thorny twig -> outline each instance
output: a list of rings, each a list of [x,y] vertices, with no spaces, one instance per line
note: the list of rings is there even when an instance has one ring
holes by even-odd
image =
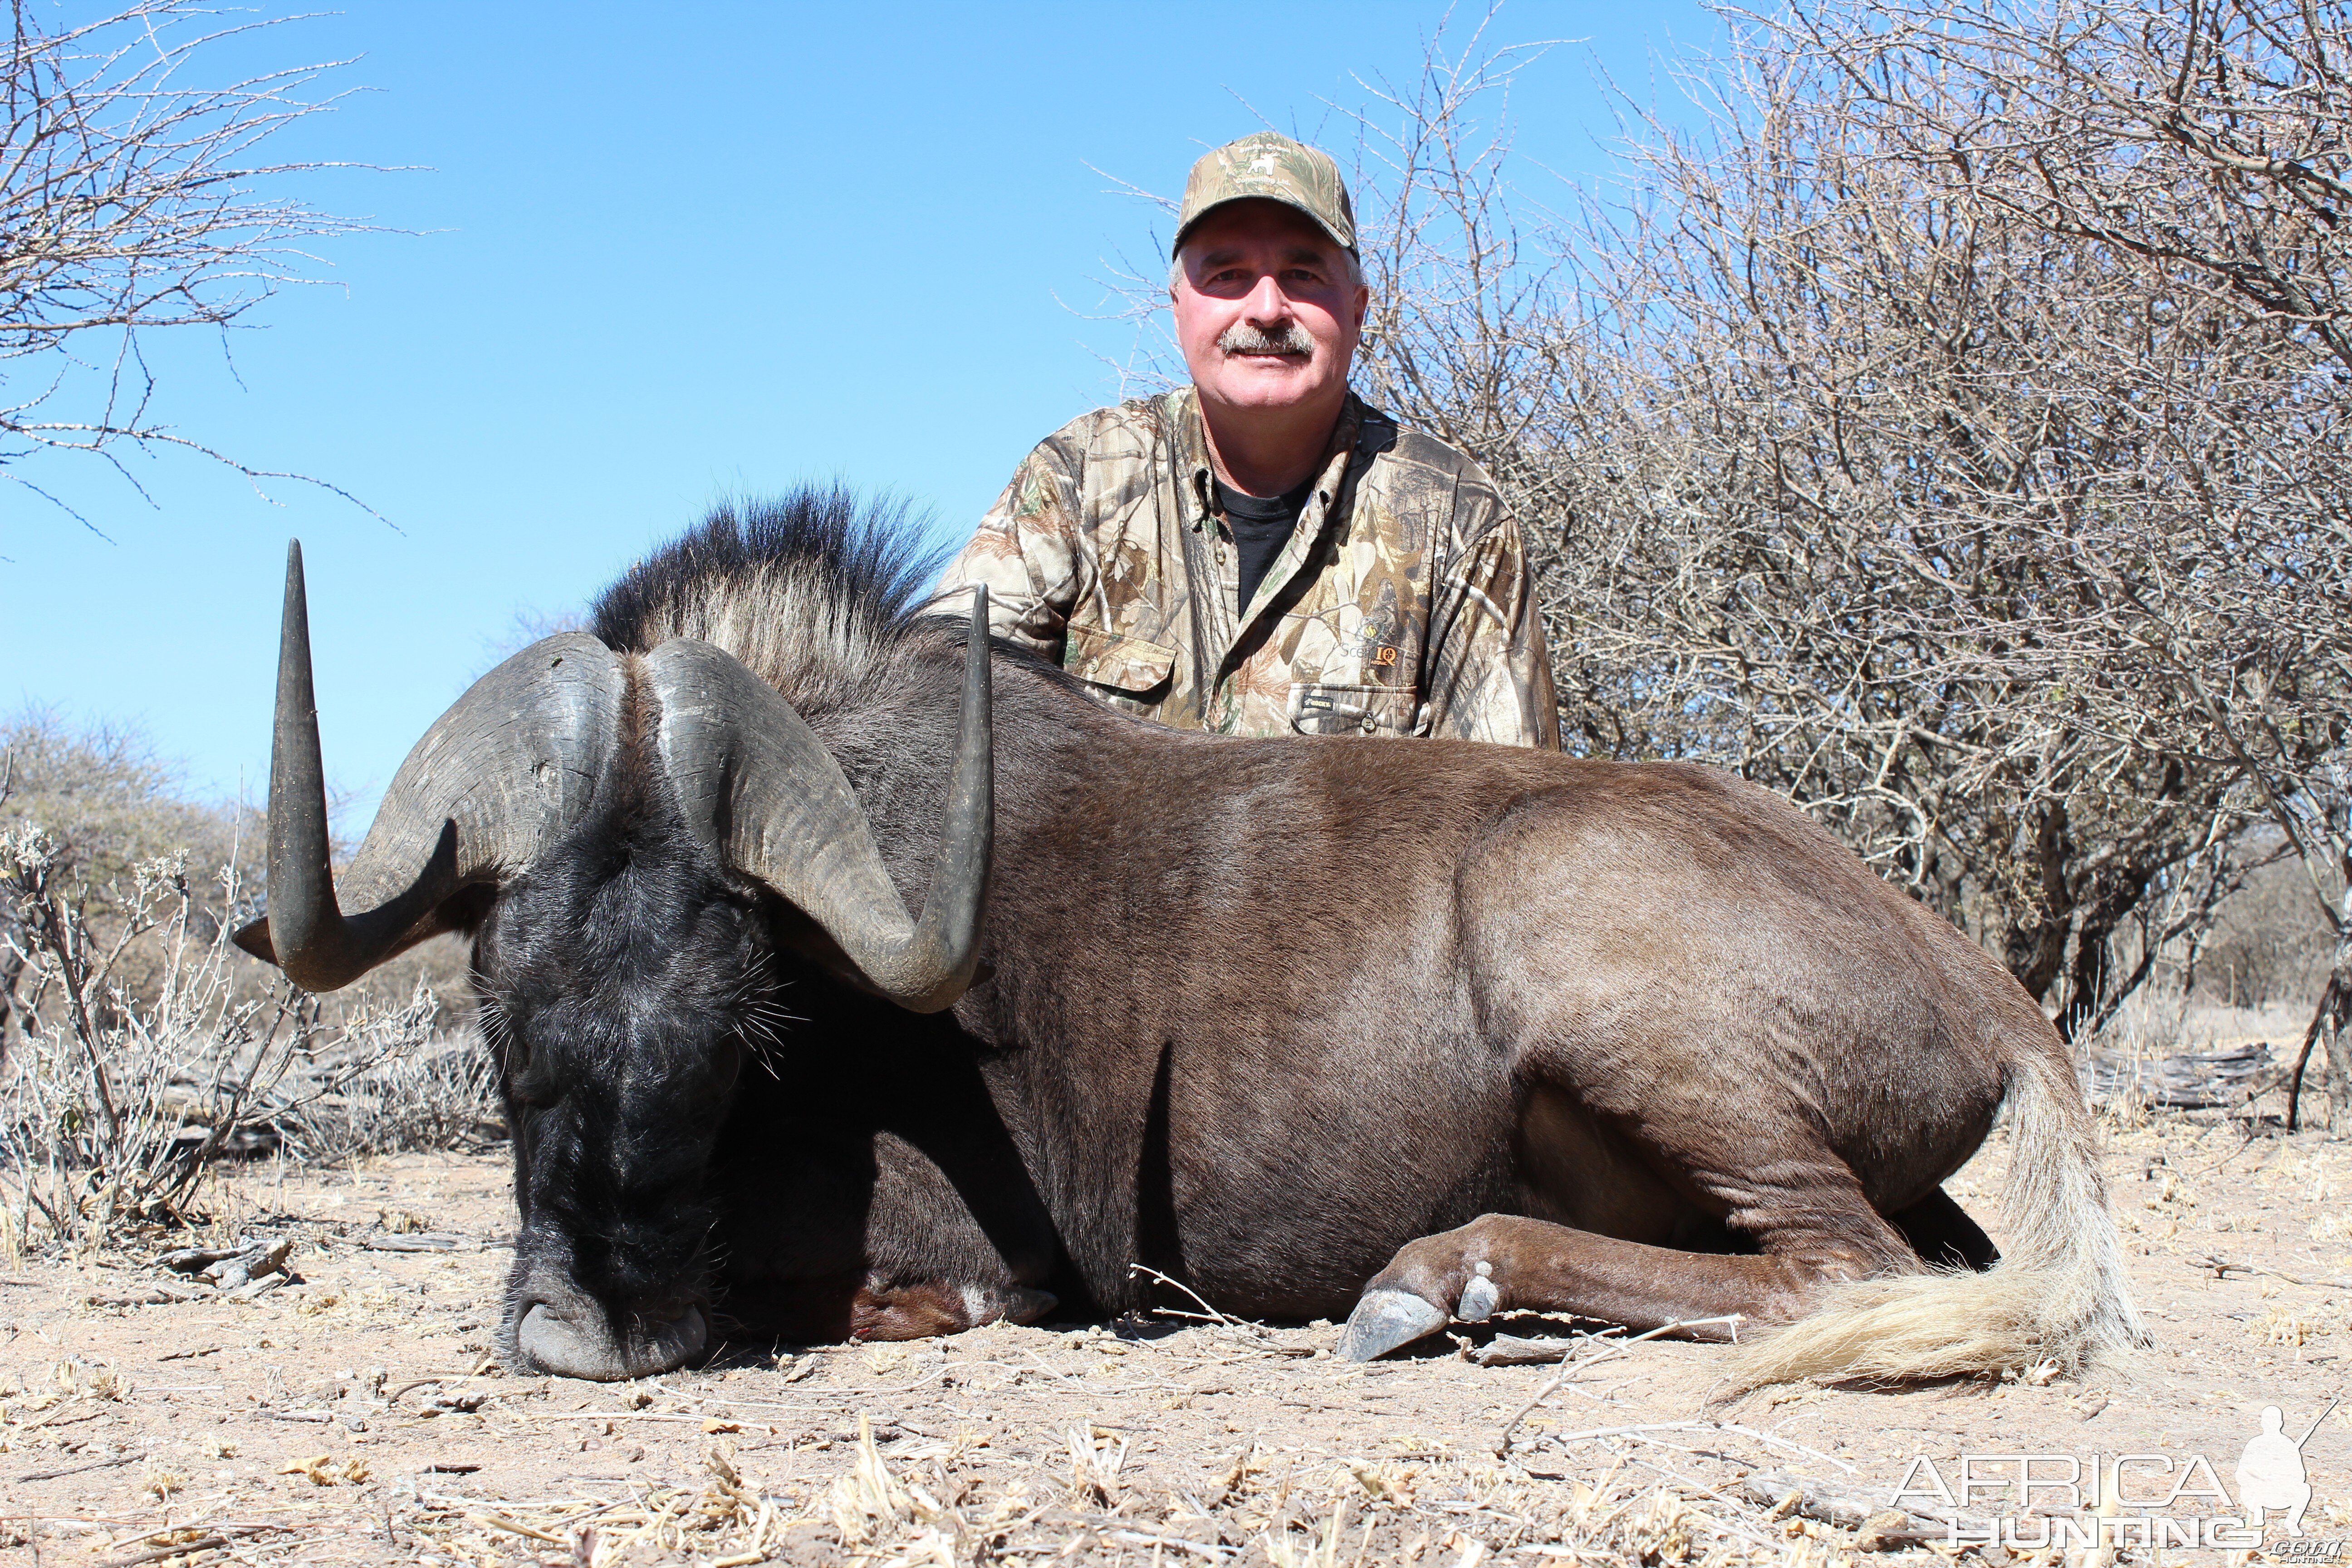
[[[1730,1327],[1736,1343],[1738,1326],[1746,1320],[1745,1314],[1735,1314],[1675,1321],[1622,1340],[1612,1341],[1605,1350],[1581,1363],[1565,1357],[1558,1373],[1528,1401],[1515,1413],[1502,1429],[1495,1450],[1498,1458],[1507,1457],[1513,1435],[1525,1417],[1544,1403],[1565,1381],[1572,1371],[1587,1370],[1640,1342],[1686,1329],[1718,1325]]]
[[[1150,1277],[1154,1282],[1177,1290],[1196,1303],[1202,1310],[1199,1315],[1168,1309],[1154,1308],[1154,1314],[1191,1321],[1204,1321],[1262,1336],[1265,1331],[1262,1325],[1234,1318],[1213,1307],[1189,1287],[1156,1269],[1139,1263],[1130,1263],[1129,1276],[1142,1275]]]
[[[1617,1436],[1640,1437],[1646,1433],[1662,1431],[1727,1432],[1830,1463],[1852,1474],[1855,1468],[1835,1457],[1779,1436],[1736,1423],[1699,1420],[1605,1426],[1579,1432],[1546,1435],[1544,1441],[1563,1444]]]
[[[210,88],[191,80],[293,17],[222,23],[200,0],[133,0],[53,27],[33,7],[15,6],[0,99],[0,353],[16,391],[0,410],[0,476],[90,524],[13,461],[45,450],[93,454],[146,495],[118,454],[122,447],[199,454],[238,472],[257,488],[265,479],[295,479],[354,500],[333,484],[252,466],[163,425],[152,413],[155,384],[139,334],[175,327],[230,328],[283,286],[314,280],[306,241],[371,228],[261,189],[293,174],[354,165],[312,161],[268,162],[258,153],[287,127],[331,108],[341,95],[305,96],[342,62],[325,61],[266,70]],[[82,405],[71,417],[55,417],[50,405],[61,397]]]

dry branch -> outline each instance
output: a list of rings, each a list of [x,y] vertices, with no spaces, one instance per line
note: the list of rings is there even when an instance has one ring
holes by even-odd
[[[1779,1472],[1757,1472],[1744,1479],[1740,1489],[1748,1500],[1771,1507],[1782,1507],[1819,1521],[1865,1532],[1866,1549],[1885,1550],[1898,1546],[1945,1542],[1953,1539],[1956,1531],[1977,1539],[1989,1539],[1992,1522],[1957,1511],[1891,1510],[1860,1490]]]
[[[365,229],[278,192],[289,176],[345,165],[270,159],[268,146],[289,127],[332,106],[336,98],[309,96],[341,61],[320,61],[220,80],[215,64],[289,17],[227,23],[198,0],[135,0],[117,11],[48,30],[32,6],[16,5],[0,82],[0,476],[55,500],[21,471],[22,459],[47,449],[100,455],[127,479],[117,447],[187,450],[222,463],[251,479],[305,478],[254,467],[173,430],[152,413],[154,381],[140,348],[140,333],[164,328],[230,328],[283,286],[312,280],[307,241]]]

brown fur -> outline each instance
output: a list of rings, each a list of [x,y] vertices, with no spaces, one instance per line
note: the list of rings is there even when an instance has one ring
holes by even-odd
[[[1508,1306],[1563,1311],[1643,1327],[1738,1312],[1753,1332],[1827,1308],[1810,1340],[1746,1363],[1748,1377],[2082,1362],[2137,1338],[2063,1045],[2000,966],[1774,796],[1704,767],[1615,765],[1471,744],[1339,739],[1235,742],[1176,733],[1098,710],[1021,661],[999,667],[998,845],[985,957],[992,972],[953,1012],[1049,1220],[1065,1259],[1055,1289],[1110,1310],[1151,1299],[1126,1270],[1138,1260],[1179,1277],[1228,1310],[1307,1317],[1344,1311],[1363,1288],[1406,1289],[1450,1310],[1482,1260]],[[1920,1253],[1889,1217],[1929,1209],[2022,1082],[2040,1086],[2021,1125],[2022,1173],[2064,1200],[2063,1223],[2021,1229],[2018,1259],[1988,1274],[1905,1286],[1926,1310],[1859,1319],[1837,1282],[1919,1273]],[[916,900],[938,782],[906,758],[928,723],[919,660],[912,693],[819,717]]]
[[[1346,1311],[1361,1291],[1406,1293],[1452,1311],[1483,1265],[1499,1308],[1543,1308],[1645,1328],[1737,1313],[1741,1330],[1801,1322],[1743,1363],[1747,1379],[1853,1371],[1901,1376],[2091,1358],[2137,1340],[2082,1103],[2063,1042],[2001,967],[1779,798],[1716,770],[1680,764],[1621,765],[1464,742],[1318,738],[1239,742],[1171,731],[1096,707],[1061,673],[1001,650],[996,666],[996,845],[981,981],[941,1020],[914,1021],[840,990],[808,990],[782,1087],[745,1106],[728,1246],[743,1295],[855,1265],[905,1289],[1048,1283],[1076,1310],[1120,1310],[1155,1299],[1130,1265],[1161,1270],[1229,1311],[1307,1318]],[[794,702],[842,764],[903,898],[919,906],[942,814],[961,627],[901,621],[849,637],[823,571],[761,567],[677,584],[648,572],[636,618],[599,623],[623,647],[684,634],[717,637]],[[2017,1122],[2011,1258],[1983,1274],[1928,1274],[1921,1257],[1985,1262],[1990,1248],[1939,1187],[1979,1147],[2005,1103]]]

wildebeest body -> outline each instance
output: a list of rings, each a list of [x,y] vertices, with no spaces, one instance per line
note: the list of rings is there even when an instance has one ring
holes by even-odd
[[[1610,764],[1474,743],[1334,738],[1239,741],[1171,731],[1097,707],[1059,669],[907,610],[907,563],[835,500],[805,497],[743,523],[726,515],[637,567],[599,603],[593,636],[548,638],[488,676],[413,753],[343,885],[330,889],[299,571],[290,575],[270,864],[308,937],[286,965],[331,985],[435,929],[466,928],[516,1123],[520,1239],[502,1343],[516,1364],[610,1377],[670,1365],[705,1342],[703,1307],[794,1336],[927,1334],[1046,1309],[1110,1311],[1166,1299],[1139,1264],[1248,1315],[1350,1315],[1343,1353],[1374,1355],[1444,1323],[1518,1305],[1723,1335],[1738,1321],[1780,1323],[1751,1376],[1836,1368],[1901,1376],[2086,1357],[2137,1337],[2081,1099],[2056,1032],[1992,960],[1771,795],[1705,767]],[[1939,1189],[2007,1108],[2016,1121],[2009,1259],[1987,1274],[1927,1274],[1920,1259],[1985,1268],[1991,1247]],[[478,741],[509,704],[546,740],[527,756]]]
[[[934,1118],[938,1159],[992,1118],[1019,1155],[1036,1213],[1020,1259],[1038,1284],[1037,1221],[1046,1221],[1090,1302],[1110,1311],[1159,1299],[1131,1261],[1183,1279],[1224,1310],[1305,1318],[1341,1313],[1400,1246],[1491,1211],[1519,1212],[1661,1247],[1736,1247],[1734,1193],[1756,1180],[1755,1121],[1801,1108],[1882,1214],[1908,1209],[1975,1151],[2001,1096],[1997,1045],[2015,1021],[1969,1014],[1990,962],[1778,800],[1711,770],[1674,765],[1631,768],[1460,742],[1232,742],[1173,731],[1104,711],[1029,661],[1000,655],[996,703],[998,858],[987,905],[984,979],[952,1009],[953,1030],[881,1016],[796,1033],[783,1079],[753,1090],[737,1115],[758,1147],[791,1104],[894,1106],[939,1068],[901,1071],[857,1050],[864,1069],[814,1067],[830,1039],[920,1033],[934,1064],[971,1051],[988,1100]],[[910,903],[938,834],[957,656],[950,637],[930,633],[910,647],[889,700],[811,720],[850,778]],[[761,1221],[726,1230],[748,1286]],[[746,1215],[808,1210],[790,1187]],[[925,1272],[917,1247],[900,1241],[906,1279]],[[836,1005],[886,1011],[845,991]],[[1713,1148],[1716,1170],[1680,1163]]]

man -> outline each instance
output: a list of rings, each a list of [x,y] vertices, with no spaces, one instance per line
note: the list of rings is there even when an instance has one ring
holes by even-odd
[[[1228,734],[1435,735],[1558,748],[1557,708],[1521,539],[1488,477],[1471,458],[1366,406],[1347,386],[1367,307],[1351,204],[1330,157],[1276,133],[1257,133],[1216,150],[1194,164],[1179,216],[1169,291],[1192,387],[1083,416],[1036,447],[944,576],[942,593],[986,583],[994,632],[1053,658],[1101,701],[1169,723]]]

